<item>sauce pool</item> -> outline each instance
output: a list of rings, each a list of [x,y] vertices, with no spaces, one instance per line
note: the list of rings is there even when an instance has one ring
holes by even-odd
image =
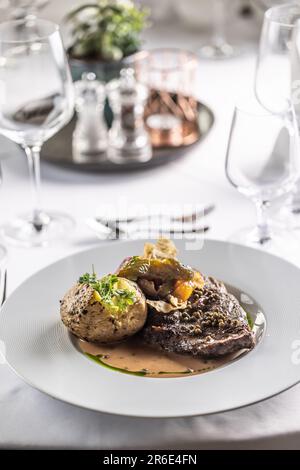
[[[184,377],[194,375],[201,374],[225,365],[243,354],[246,351],[240,351],[237,353],[228,355],[224,357],[215,359],[202,359],[187,355],[181,355],[158,350],[144,344],[137,338],[132,338],[124,342],[112,345],[95,344],[80,340],[77,340],[78,348],[89,357],[103,366],[119,372],[141,376],[155,378],[161,378]]]

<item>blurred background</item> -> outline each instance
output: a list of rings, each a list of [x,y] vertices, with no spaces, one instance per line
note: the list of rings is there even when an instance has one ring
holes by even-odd
[[[180,42],[182,32],[189,33],[190,39],[194,38],[196,48],[200,37],[210,31],[214,20],[214,13],[211,0],[185,0],[184,2],[180,0],[139,0],[138,4],[144,5],[151,8],[151,14],[152,26],[144,35],[146,40],[150,38],[154,41],[154,30],[159,30],[166,45],[174,45],[174,38],[177,38],[175,44]],[[226,0],[227,20],[229,25],[228,32],[230,36],[233,35],[240,38],[241,32],[244,39],[252,39],[257,37],[257,32],[259,28],[254,26],[262,22],[263,12],[269,5],[281,3],[275,0]],[[60,23],[64,17],[70,10],[87,2],[80,0],[65,0],[62,2],[58,0],[0,0],[0,16],[3,21],[19,10],[33,8],[37,8],[41,17]],[[169,32],[173,29],[175,33],[171,38]],[[177,24],[180,28],[178,31]],[[161,38],[159,42],[161,45]]]
[[[87,218],[94,219],[105,210],[115,215],[117,202],[131,208],[140,201],[147,207],[163,203],[169,206],[187,203],[200,204],[204,209],[213,206],[207,225],[200,224],[212,237],[227,238],[237,229],[252,223],[255,213],[249,200],[232,188],[225,171],[225,159],[232,116],[236,99],[246,91],[253,94],[259,39],[266,9],[279,3],[275,0],[144,0],[135,2],[136,8],[129,19],[110,12],[108,16],[103,11],[107,5],[133,5],[126,0],[112,1],[98,0],[100,12],[81,0],[0,0],[0,21],[35,17],[47,19],[59,24],[75,88],[75,113],[72,119],[62,113],[65,104],[74,105],[62,90],[53,90],[50,73],[40,68],[33,76],[29,60],[19,75],[14,72],[6,77],[11,94],[6,93],[8,113],[18,131],[29,123],[36,130],[53,108],[62,121],[43,141],[41,168],[44,206],[60,210],[63,200],[63,210],[77,222],[77,230],[71,235],[81,244],[98,239],[100,224],[87,227]],[[0,154],[3,176],[0,201],[3,222],[21,211],[27,211],[29,204],[28,164],[17,139],[1,137]],[[47,241],[51,217],[40,211],[34,224],[27,217],[27,232],[21,222],[3,227],[8,239],[18,239],[26,246],[36,246]],[[125,113],[132,117],[126,137],[134,131],[136,140],[129,150],[117,148],[124,137]],[[120,77],[120,69],[133,66],[137,83],[127,74]],[[123,92],[129,88],[133,91],[130,111]],[[2,134],[10,137],[3,119]],[[97,206],[86,204],[86,200],[99,200]],[[56,57],[57,46],[50,48],[50,55]],[[160,191],[152,191],[153,180],[160,187]],[[138,113],[145,118],[143,125],[138,124]],[[233,217],[232,225],[225,224],[228,217]],[[250,132],[243,139],[253,139]],[[65,77],[58,60],[61,77]],[[29,160],[29,174],[33,167]],[[103,149],[108,151],[103,159]],[[13,113],[8,109],[15,105]],[[36,53],[31,60],[37,61]],[[38,91],[42,83],[44,90]]]

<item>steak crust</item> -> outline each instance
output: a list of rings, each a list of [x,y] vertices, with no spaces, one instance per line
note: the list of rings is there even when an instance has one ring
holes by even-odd
[[[244,349],[250,349],[255,346],[253,335],[249,327],[246,314],[235,297],[228,292],[224,284],[211,277],[206,277],[204,286],[201,290],[196,289],[188,302],[187,307],[183,310],[177,310],[167,314],[159,313],[150,306],[147,322],[141,334],[145,342],[168,352],[173,352],[181,354],[187,354],[207,358],[218,357]]]

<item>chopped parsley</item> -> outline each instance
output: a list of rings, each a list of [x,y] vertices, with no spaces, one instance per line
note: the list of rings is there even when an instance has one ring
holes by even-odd
[[[249,314],[251,313],[246,312],[247,319],[248,323],[250,329],[252,330],[254,325],[254,321],[251,315]]]
[[[84,284],[92,284],[97,282],[96,274],[94,272],[92,275],[88,273],[84,273],[79,279],[79,283]]]
[[[98,279],[94,271],[92,274],[86,273],[82,275],[79,279],[79,283],[83,284],[87,284],[91,286],[99,295],[101,299],[101,302],[114,311],[124,311],[128,306],[133,305],[136,299],[135,291],[120,287],[120,279],[117,275],[112,274],[105,276],[101,279]]]

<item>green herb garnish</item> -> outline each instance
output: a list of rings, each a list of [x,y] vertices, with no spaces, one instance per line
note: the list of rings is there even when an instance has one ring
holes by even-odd
[[[97,282],[97,279],[95,273],[92,274],[86,273],[80,277],[78,282],[82,284],[92,284]]]
[[[251,330],[253,329],[254,323],[254,322],[251,315],[247,312],[246,313],[248,324]]]
[[[112,366],[108,364],[103,361],[101,355],[94,355],[87,353],[85,353],[87,357],[104,367],[113,371],[115,371],[130,375],[142,376],[146,376],[147,374],[146,372],[142,371],[131,371]]]
[[[86,2],[78,7],[69,12],[65,18],[70,31],[71,46],[69,51],[73,57],[94,59],[102,61],[118,61],[131,54],[137,52],[141,45],[141,33],[148,24],[147,20],[150,10],[130,1],[125,2],[121,0],[96,0],[92,2]]]
[[[111,274],[106,276],[99,280],[93,269],[93,274],[86,273],[79,278],[79,283],[83,284],[87,284],[91,286],[99,295],[103,303],[113,311],[124,311],[128,306],[133,305],[136,299],[135,292],[132,290],[122,288],[118,285],[120,280],[117,275]]]

